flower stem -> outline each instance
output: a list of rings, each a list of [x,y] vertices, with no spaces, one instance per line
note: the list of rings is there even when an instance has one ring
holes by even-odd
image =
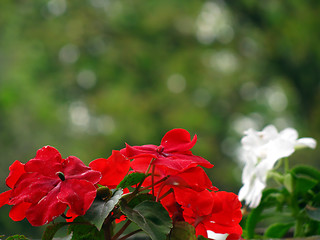
[[[153,184],[155,186],[164,181],[168,179],[170,177],[168,176],[165,177],[158,181]],[[149,185],[149,186],[141,188],[140,187],[140,191],[143,191],[148,189],[152,187],[152,185]]]
[[[286,156],[286,158],[284,158],[284,170],[286,174],[289,170],[289,160]]]
[[[124,240],[137,233],[143,231],[140,229],[138,229],[120,238],[119,240]]]
[[[111,240],[115,240],[118,239],[118,238],[125,230],[131,223],[131,220],[128,220],[122,227],[111,239]]]

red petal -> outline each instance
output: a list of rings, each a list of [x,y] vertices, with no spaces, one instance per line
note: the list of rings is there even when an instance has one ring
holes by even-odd
[[[128,144],[126,144],[126,148],[120,150],[120,153],[129,158],[132,158],[136,156],[136,155],[145,154],[156,154],[156,149],[157,151],[158,146],[149,144],[151,145],[135,146],[131,146]]]
[[[25,173],[24,166],[20,161],[16,160],[9,168],[10,172],[9,175],[6,180],[6,183],[8,187],[13,188],[16,183],[22,174]]]
[[[190,150],[195,144],[197,140],[196,134],[194,137],[191,142],[191,140],[190,133],[187,131],[183,129],[174,129],[169,131],[168,131],[162,139],[161,142],[161,146],[165,147],[165,152],[170,152],[179,151],[177,152],[183,151]]]
[[[151,160],[155,157],[154,155],[146,154],[142,154],[135,156],[135,157],[133,161],[131,161],[131,168],[136,172],[138,172],[145,173],[150,164]]]
[[[205,227],[201,222],[196,228],[196,236],[202,235],[203,236],[206,238],[208,237],[207,233],[207,229]]]
[[[242,216],[241,211],[241,204],[236,194],[228,192],[221,191],[219,192],[210,192],[215,200],[216,201],[222,203],[222,208],[212,212],[211,216],[207,220],[205,224],[208,230],[212,230],[216,233],[227,233],[231,234],[233,233],[242,235],[242,229],[239,224],[241,220]]]
[[[3,205],[8,204],[9,200],[12,190],[9,190],[0,194],[0,209]]]
[[[63,168],[62,172],[64,173],[66,179],[77,179],[86,180],[94,184],[95,184],[100,181],[101,177],[101,173],[100,172],[91,170],[91,168],[85,165],[81,160],[76,157],[72,156],[70,156],[63,161]]]
[[[200,216],[205,216],[210,214],[214,203],[213,199],[210,192],[207,190],[205,190],[201,192],[197,192],[191,189],[185,189],[175,188],[174,191],[176,198],[177,202],[186,208],[192,208],[195,214],[195,217]]]
[[[59,201],[60,201],[68,205],[73,213],[80,215],[84,215],[85,213],[91,205],[96,195],[97,190],[93,184],[85,180],[70,179],[62,182],[60,191],[57,197]]]
[[[31,203],[23,202],[23,203],[16,205],[12,206],[12,207],[9,213],[9,217],[13,220],[15,221],[19,221],[23,220],[26,216],[26,212],[27,210],[31,205]]]
[[[121,151],[113,151],[111,156],[107,159],[102,159],[104,158],[97,159],[88,164],[93,169],[101,172],[102,176],[101,180],[100,180],[99,184],[113,188],[115,187],[121,182],[128,172],[130,168],[130,161],[119,152]]]
[[[62,214],[65,210],[67,206],[67,204],[60,202],[57,196],[60,190],[60,184],[59,184],[51,191],[37,203],[30,206],[28,210],[26,212],[26,217],[32,226],[40,226],[46,224],[50,222],[54,219]]]
[[[19,180],[16,184],[14,189],[12,190],[11,197],[9,204],[13,205],[14,204],[18,204],[22,202],[27,202],[36,203],[42,198],[58,184],[61,180],[55,175],[55,179],[40,175],[39,173],[26,173],[21,176]]]
[[[176,175],[174,175],[170,176],[166,182],[168,184],[175,185],[173,186],[180,187],[184,187],[191,188],[196,191],[200,192],[206,189],[213,189],[212,183],[205,172],[201,167],[192,167],[194,168],[187,169],[187,170]]]
[[[50,146],[45,146],[37,151],[36,157],[28,161],[25,165],[25,171],[28,172],[37,172],[49,177],[56,177],[56,173],[62,171],[62,164],[61,166],[62,159],[60,153],[54,148]]]
[[[192,155],[176,154],[172,154],[172,157],[162,157],[157,159],[154,163],[154,165],[161,165],[176,171],[180,172],[192,167],[194,167],[198,165],[208,168],[212,168],[214,166],[205,159],[201,157]]]

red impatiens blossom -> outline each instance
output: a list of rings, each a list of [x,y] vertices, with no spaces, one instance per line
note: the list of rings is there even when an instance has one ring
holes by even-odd
[[[166,168],[167,174],[171,174],[174,172],[179,172],[191,167],[199,165],[208,168],[210,168],[214,166],[202,157],[193,155],[190,150],[195,144],[197,140],[196,134],[192,140],[189,132],[183,129],[174,129],[164,134],[166,135],[162,138],[160,146],[153,145],[133,146],[126,145],[126,148],[122,149],[121,153],[129,158],[134,160],[132,164],[137,161],[142,161],[146,169],[149,164],[151,159],[155,159],[152,164],[156,166],[162,166]],[[141,165],[141,163],[137,165]]]
[[[224,233],[242,235],[242,229],[239,224],[242,218],[241,209],[241,204],[236,194],[222,191],[212,192],[205,190],[201,192],[197,192],[190,189],[185,189],[183,190],[177,189],[175,197],[178,203],[182,205],[184,219],[196,228],[196,234],[207,237],[207,231],[209,230],[218,233]]]
[[[101,172],[102,176],[101,181],[100,179],[99,184],[106,186],[109,188],[114,188],[121,182],[128,172],[130,168],[130,160],[121,154],[120,151],[114,151],[116,150],[112,151],[112,155],[107,159],[101,158],[95,160],[88,164],[94,170]]]
[[[67,206],[77,215],[84,215],[92,203],[96,195],[96,187],[93,185],[100,181],[101,177],[100,172],[92,170],[81,162],[81,160],[73,156],[63,159],[58,151],[54,147],[47,146],[38,150],[36,156],[24,165],[24,169],[25,173],[16,174],[14,178],[10,178],[8,186],[12,188],[7,204],[14,205],[12,209],[27,204],[26,212],[19,215],[19,219],[26,217],[33,226],[39,226],[47,223],[59,216],[66,210]],[[20,213],[14,213],[13,220],[16,216]],[[14,170],[9,174],[14,175]]]

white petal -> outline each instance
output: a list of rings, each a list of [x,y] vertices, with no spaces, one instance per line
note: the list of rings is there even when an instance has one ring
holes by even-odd
[[[283,130],[280,133],[281,137],[287,140],[294,142],[296,141],[298,137],[298,133],[295,129],[291,128],[287,128]]]
[[[316,147],[316,143],[317,144],[315,139],[311,138],[301,138],[297,140],[295,146],[296,149],[307,147],[314,149]]]
[[[227,234],[222,234],[216,233],[212,231],[207,231],[208,237],[209,239],[220,240],[225,240],[228,236],[230,234],[225,233]]]

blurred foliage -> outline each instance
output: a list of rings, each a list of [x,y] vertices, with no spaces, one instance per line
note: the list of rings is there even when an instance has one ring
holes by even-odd
[[[236,162],[236,150],[243,131],[250,127],[260,129],[271,122],[280,128],[291,126],[297,128],[301,136],[309,136],[320,140],[320,65],[319,24],[320,1],[283,1],[272,0],[266,1],[242,0],[233,1],[133,0],[95,0],[73,1],[60,0],[40,1],[16,1],[2,0],[0,6],[0,160],[1,191],[6,191],[5,180],[9,165],[16,159],[24,162],[33,157],[38,149],[45,145],[53,145],[65,156],[75,155],[87,163],[96,158],[109,156],[112,149],[122,149],[126,143],[137,145],[150,143],[159,144],[164,133],[173,128],[184,128],[199,137],[193,153],[204,156],[216,166],[208,171],[214,184],[222,190],[237,192],[240,186],[241,169]],[[24,223],[13,223],[8,217],[8,207],[0,208],[1,216],[0,222],[1,233],[8,234],[22,233],[28,236],[39,237],[40,233]],[[317,157],[319,150],[302,152],[296,155],[296,160],[319,165]]]

